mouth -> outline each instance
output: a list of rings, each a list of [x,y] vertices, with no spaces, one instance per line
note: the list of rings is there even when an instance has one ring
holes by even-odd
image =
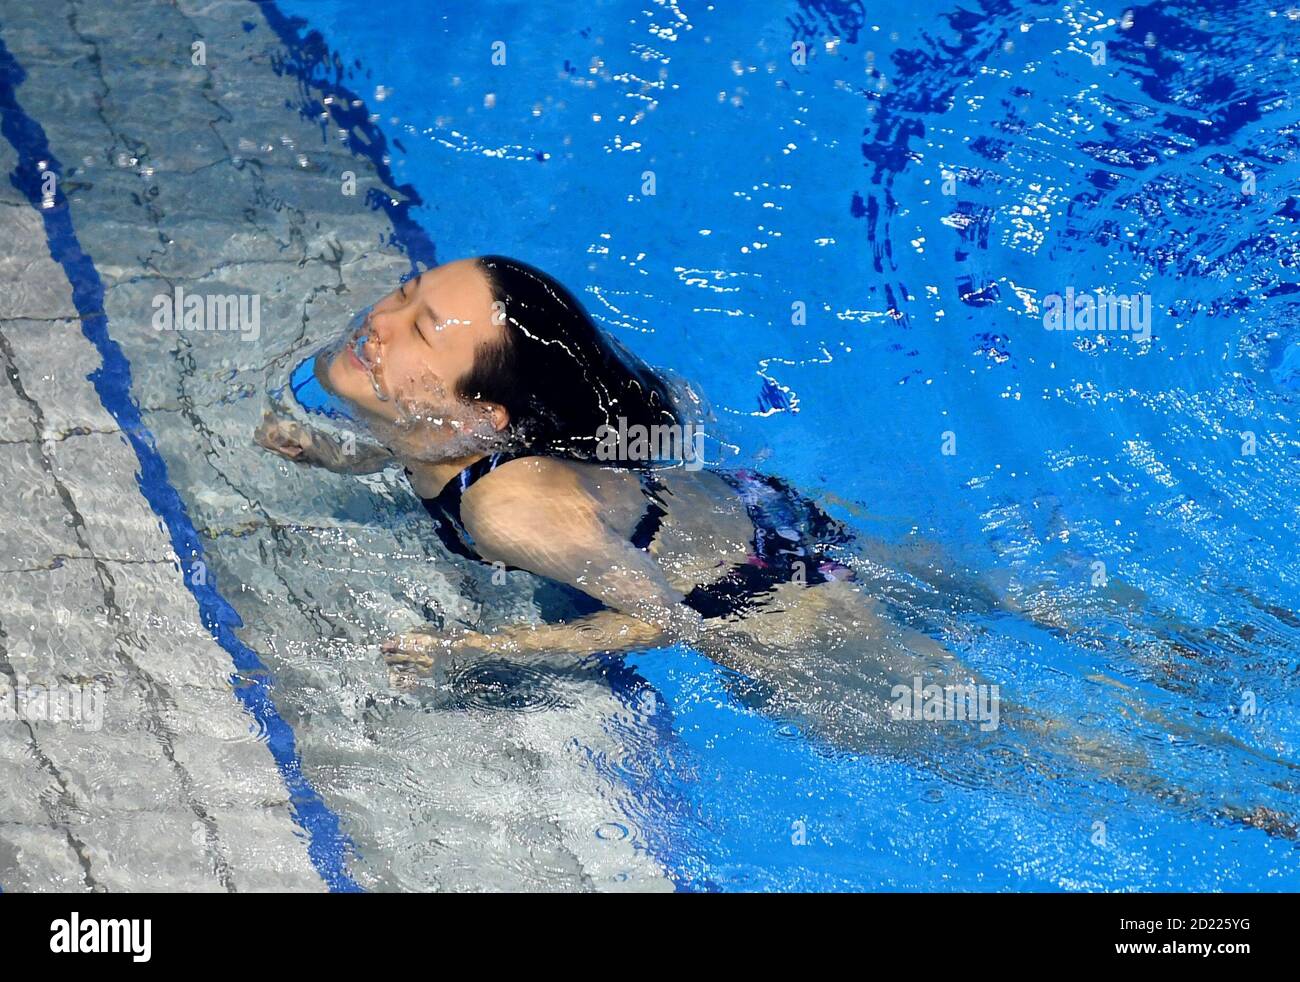
[[[343,349],[348,365],[357,371],[364,373],[370,381],[376,397],[382,401],[387,401],[388,397],[382,383],[381,358],[378,343],[370,334],[367,325],[363,325],[352,336]]]

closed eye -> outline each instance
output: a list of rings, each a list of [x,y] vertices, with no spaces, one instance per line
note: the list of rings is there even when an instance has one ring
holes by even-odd
[[[416,329],[426,344],[433,348],[430,336],[436,330],[436,326],[439,322],[436,312],[430,307],[426,305],[416,317],[415,323]]]

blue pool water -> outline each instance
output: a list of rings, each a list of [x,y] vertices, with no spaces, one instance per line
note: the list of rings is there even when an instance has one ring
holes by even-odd
[[[956,585],[991,580],[1036,617],[974,613],[939,595],[926,613],[933,633],[1017,700],[1143,747],[1161,777],[1215,801],[1288,810],[1300,755],[1297,715],[1300,331],[1296,330],[1300,18],[1258,3],[1091,5],[984,0],[975,6],[855,2],[496,4],[483,8],[398,0],[376,7],[353,0],[281,0],[269,15],[303,18],[284,30],[319,37],[337,57],[331,75],[365,99],[389,144],[393,177],[420,196],[408,213],[418,263],[498,251],[540,265],[573,287],[601,323],[650,362],[700,382],[715,411],[713,457],[782,474],[865,534],[901,547],[924,541]],[[934,775],[924,763],[831,752],[736,700],[720,670],[677,647],[629,657],[654,719],[609,720],[630,748],[622,760],[593,760],[623,781],[645,845],[684,889],[1295,889],[1300,883],[1295,842],[1093,780],[1052,780],[1006,764],[1001,777]],[[1071,290],[1150,298],[1150,338],[1044,329],[1045,298]],[[1232,736],[1240,747],[1209,746],[1133,712],[1136,703],[1183,727]],[[807,45],[806,64],[791,62],[795,42]]]

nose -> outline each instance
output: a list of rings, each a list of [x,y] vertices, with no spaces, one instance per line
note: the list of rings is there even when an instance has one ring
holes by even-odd
[[[396,311],[388,310],[384,311],[373,311],[368,318],[369,333],[382,343],[388,341],[397,323]]]

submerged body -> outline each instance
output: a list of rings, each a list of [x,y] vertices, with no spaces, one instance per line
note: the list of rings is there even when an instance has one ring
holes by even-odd
[[[352,445],[270,415],[258,430],[259,443],[291,460],[356,474],[400,466],[454,553],[503,568],[523,570],[578,590],[592,600],[590,612],[561,623],[510,625],[489,635],[443,624],[389,638],[381,647],[397,674],[435,671],[472,658],[560,659],[686,643],[731,671],[738,696],[834,747],[856,751],[895,751],[953,774],[987,766],[993,745],[1023,761],[1029,734],[1049,778],[1060,768],[1080,768],[1165,799],[1186,802],[1188,795],[1151,772],[1140,749],[1099,743],[1067,722],[993,696],[994,720],[899,714],[899,692],[946,691],[989,685],[930,636],[892,616],[875,582],[851,575],[896,561],[874,545],[863,563],[863,547],[817,505],[778,479],[747,472],[725,473],[633,460],[603,466],[591,454],[611,423],[678,425],[682,421],[663,382],[602,335],[571,295],[543,273],[497,256],[439,266],[378,303],[343,346],[316,360],[314,376],[375,438]],[[942,594],[950,591],[943,564],[922,561],[906,571]],[[1011,609],[987,584],[965,584],[962,592],[987,609]],[[1259,825],[1275,816],[1206,803],[1206,813]],[[1166,723],[1136,703],[1125,703],[1137,716]],[[1226,738],[1197,733],[1202,742],[1224,742]],[[1294,823],[1279,818],[1278,827],[1292,834]]]
[[[556,623],[510,625],[489,635],[444,624],[397,635],[381,645],[398,681],[420,674],[450,674],[469,660],[500,657],[562,664],[578,658],[686,643],[735,673],[736,690],[750,703],[795,722],[811,736],[836,747],[857,750],[910,749],[934,740],[934,726],[916,726],[891,712],[895,690],[917,682],[955,688],[980,681],[934,639],[891,618],[880,599],[868,595],[853,573],[861,543],[811,500],[776,478],[747,471],[622,468],[535,455],[487,454],[447,477],[371,446],[346,457],[325,437],[282,422],[267,422],[261,432],[262,442],[301,446],[294,459],[350,471],[359,460],[369,469],[400,465],[450,553],[464,561],[531,573],[580,591],[591,601],[582,615]]]

